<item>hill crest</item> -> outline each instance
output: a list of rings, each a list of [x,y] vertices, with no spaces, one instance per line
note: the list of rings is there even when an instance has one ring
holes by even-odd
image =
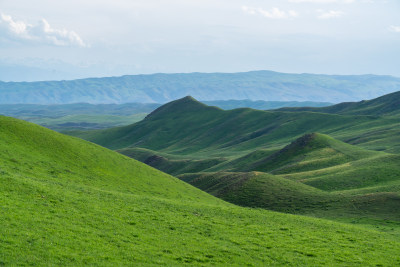
[[[222,109],[215,107],[209,106],[197,100],[191,96],[186,96],[182,98],[175,100],[163,105],[152,112],[150,114],[146,116],[146,119],[153,119],[158,117],[162,117],[165,115],[169,115],[172,113],[178,113],[197,112],[209,110],[221,110],[222,112]]]

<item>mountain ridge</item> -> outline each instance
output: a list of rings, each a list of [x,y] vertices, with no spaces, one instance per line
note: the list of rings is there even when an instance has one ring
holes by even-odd
[[[17,82],[0,82],[0,104],[65,104],[83,102],[95,104],[138,102],[143,103],[165,103],[189,95],[204,101],[236,99],[243,99],[273,101],[312,101],[336,103],[346,101],[355,101],[365,99],[371,99],[381,95],[400,90],[400,79],[392,76],[358,75],[349,76],[309,74],[292,74],[267,71],[254,71],[238,73],[192,73],[170,74],[128,75],[117,77],[93,78],[65,81]]]

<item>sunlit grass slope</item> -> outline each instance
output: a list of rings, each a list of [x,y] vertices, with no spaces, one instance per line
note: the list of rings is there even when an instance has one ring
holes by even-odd
[[[205,265],[327,265],[392,266],[400,264],[400,243],[387,235],[376,232],[332,222],[265,211],[240,208],[217,199],[179,180],[119,154],[89,143],[59,134],[38,126],[18,120],[0,116],[0,226],[0,265],[81,265]]]

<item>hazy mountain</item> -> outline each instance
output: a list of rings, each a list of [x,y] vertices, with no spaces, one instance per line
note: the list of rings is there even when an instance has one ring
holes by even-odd
[[[369,99],[400,90],[400,78],[388,76],[365,75],[353,76],[322,75],[312,74],[288,74],[269,71],[253,71],[244,73],[204,73],[139,75],[103,78],[94,78],[66,81],[20,82],[0,82],[0,104],[26,103],[37,104],[59,104],[83,102],[92,103],[126,103],[130,102],[151,103],[164,103],[190,94],[197,99],[205,101],[236,99],[243,99],[273,101],[307,101],[330,102],[356,101],[365,99]]]

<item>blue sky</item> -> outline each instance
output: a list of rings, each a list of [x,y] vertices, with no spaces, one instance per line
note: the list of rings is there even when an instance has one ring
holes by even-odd
[[[0,80],[32,80],[65,79],[147,73],[206,72],[236,72],[262,69],[297,73],[360,74],[370,73],[400,76],[400,0],[285,0],[281,1],[259,0],[117,0],[110,1],[102,0],[0,0]]]

